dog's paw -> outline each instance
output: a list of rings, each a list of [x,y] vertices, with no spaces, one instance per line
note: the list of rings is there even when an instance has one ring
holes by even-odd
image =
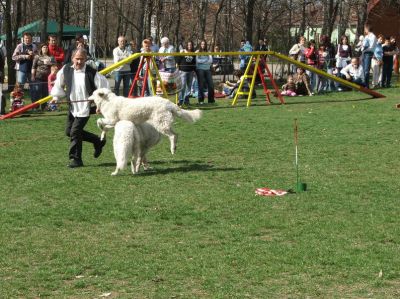
[[[111,175],[112,176],[116,176],[118,173],[117,169],[116,171],[112,172]]]

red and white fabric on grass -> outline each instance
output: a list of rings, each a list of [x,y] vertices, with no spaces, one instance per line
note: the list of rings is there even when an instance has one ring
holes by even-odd
[[[282,196],[287,194],[288,192],[284,190],[279,190],[267,188],[258,188],[255,190],[255,194],[257,195],[264,196]]]

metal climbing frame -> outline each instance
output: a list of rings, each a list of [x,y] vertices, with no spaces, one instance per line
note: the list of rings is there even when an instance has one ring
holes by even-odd
[[[239,85],[238,89],[232,102],[232,106],[236,104],[239,96],[242,95],[247,95],[247,107],[251,106],[251,101],[255,85],[255,81],[257,74],[259,75],[263,88],[266,98],[267,103],[270,104],[271,102],[270,96],[271,92],[268,88],[265,81],[265,75],[262,71],[260,63],[261,58],[262,54],[255,54],[250,56],[251,58],[248,63],[244,75],[240,78],[242,79]],[[265,67],[267,74],[274,89],[276,96],[280,99],[281,105],[285,103],[277,85],[268,67],[267,63],[265,63]],[[251,79],[249,91],[242,91],[244,84],[248,79]]]

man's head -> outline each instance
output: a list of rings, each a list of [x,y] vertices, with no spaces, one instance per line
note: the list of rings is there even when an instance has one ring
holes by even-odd
[[[369,24],[365,24],[364,27],[364,34],[367,35],[371,32],[373,32],[373,29],[371,25]]]
[[[77,33],[75,37],[75,42],[77,43],[81,42],[84,43],[84,39],[82,34],[78,33]]]
[[[85,67],[85,65],[87,58],[87,51],[83,48],[78,48],[73,52],[72,57],[72,59],[73,65],[75,69],[81,69]]]
[[[126,44],[126,38],[123,36],[119,36],[117,41],[118,43],[119,48],[124,48]]]
[[[351,59],[351,64],[354,68],[358,68],[359,66],[359,58],[355,57]]]
[[[55,35],[49,35],[48,40],[49,45],[51,46],[55,46],[57,43],[57,39]]]
[[[169,41],[168,37],[164,37],[160,39],[162,40],[160,41],[162,46],[167,47],[169,46]]]
[[[147,39],[145,39],[142,41],[142,45],[144,52],[151,52],[151,47],[152,43],[151,40]]]
[[[29,45],[32,43],[32,34],[29,32],[24,32],[23,35],[23,40],[24,44]]]

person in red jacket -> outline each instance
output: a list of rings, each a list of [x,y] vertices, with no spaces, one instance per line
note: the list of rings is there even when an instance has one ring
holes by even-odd
[[[49,54],[54,57],[56,62],[59,69],[62,67],[64,59],[64,52],[63,48],[57,45],[57,39],[55,35],[50,35],[48,39]]]

